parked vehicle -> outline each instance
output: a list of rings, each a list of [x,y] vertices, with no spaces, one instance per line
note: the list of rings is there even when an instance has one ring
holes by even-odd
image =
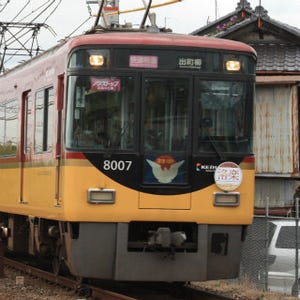
[[[300,233],[298,230],[298,241],[297,243],[296,230],[296,221],[288,220],[283,220],[279,221],[271,221],[269,224],[269,238],[270,242],[268,252],[268,290],[281,292],[283,293],[296,295],[300,296],[299,291],[297,294],[296,279],[296,246],[298,242],[299,253],[300,251],[299,247],[300,241]],[[300,257],[298,258],[300,263]],[[300,268],[298,273],[300,274]]]

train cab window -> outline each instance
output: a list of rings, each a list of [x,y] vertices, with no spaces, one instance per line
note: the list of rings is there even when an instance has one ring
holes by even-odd
[[[159,79],[147,79],[145,83],[145,89],[146,93],[145,98],[145,104],[144,133],[144,146],[145,152],[158,151],[165,151],[169,152],[184,151],[187,149],[187,138],[189,130],[189,117],[188,113],[189,93],[189,80],[183,79],[165,79],[161,78]]]
[[[199,97],[197,105],[197,117],[195,118],[196,126],[195,124],[196,131],[197,151],[204,152],[204,151],[220,153],[227,152],[248,152],[251,148],[252,139],[251,135],[252,129],[252,116],[249,112],[253,111],[248,100],[253,96],[250,88],[244,82],[218,81],[200,81],[199,86]]]
[[[35,102],[35,126],[34,143],[34,147],[35,153],[40,153],[50,151],[52,150],[52,140],[54,109],[54,93],[53,88],[46,88],[48,89],[41,90],[36,93]]]
[[[70,76],[68,84],[68,100],[67,125],[67,133],[66,144],[68,148],[82,148],[94,151],[104,151],[110,149],[129,150],[133,150],[134,146],[134,133],[135,129],[134,118],[135,105],[134,100],[134,77],[94,76]]]
[[[18,105],[17,100],[13,100],[0,104],[0,157],[16,156],[17,150],[18,123]]]
[[[191,80],[184,78],[150,78],[145,80],[144,120],[142,128],[142,147],[145,154],[143,180],[143,184],[187,184],[188,180],[188,176],[187,157],[190,126],[189,100],[191,92],[190,86]]]

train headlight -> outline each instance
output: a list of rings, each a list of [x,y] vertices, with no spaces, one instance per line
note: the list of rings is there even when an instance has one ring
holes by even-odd
[[[226,71],[233,72],[239,72],[241,69],[241,65],[240,61],[236,60],[228,60],[229,61],[226,61],[225,65],[226,67]]]
[[[92,67],[102,67],[104,64],[105,60],[103,56],[104,55],[93,54],[89,56],[89,62]]]
[[[240,200],[240,193],[236,192],[215,192],[214,195],[214,205],[217,206],[239,206]]]
[[[88,190],[88,202],[94,204],[111,204],[115,203],[115,190],[111,189],[102,189],[92,188]]]

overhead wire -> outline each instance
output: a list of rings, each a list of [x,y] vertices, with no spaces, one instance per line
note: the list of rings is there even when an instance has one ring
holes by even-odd
[[[3,10],[4,12],[4,10],[9,3],[10,1],[11,0],[7,0],[6,2],[0,10],[0,14]]]
[[[10,21],[13,22],[14,22],[17,17],[24,11],[31,1],[32,0],[28,0],[26,4],[21,8],[15,17],[12,17],[14,18]]]
[[[18,34],[19,33],[23,31],[25,29],[22,29],[18,31],[20,32],[14,33],[13,34],[10,30],[9,32],[11,36],[6,42],[6,47],[10,46],[11,44],[8,42],[12,40],[19,42],[22,46],[22,43],[18,40],[28,33],[28,32],[32,30],[30,29],[22,35],[21,36],[17,36]],[[11,19],[10,23],[13,23],[17,18],[24,10],[30,4],[31,0],[28,0],[20,9],[15,16]],[[9,0],[8,2],[10,2]]]
[[[18,21],[21,22],[35,13],[41,9],[49,3],[49,1],[47,0],[39,6],[33,10],[28,14],[23,17],[23,18]],[[51,0],[53,1],[49,4],[52,5],[53,3],[54,2],[57,0]],[[29,22],[31,22],[35,20],[37,18],[34,18],[34,19]]]
[[[30,21],[33,22],[34,21],[39,17],[47,10],[49,9],[47,8],[49,8],[57,1],[55,0],[51,0],[53,1],[49,3],[48,6],[47,6],[33,19]],[[49,2],[48,0],[47,2]]]
[[[6,58],[5,63],[9,62],[12,59],[16,56],[27,56],[29,55],[21,54],[17,54],[20,52],[19,48],[18,50],[15,50],[15,52],[11,53],[7,59]],[[23,44],[25,45],[30,41],[32,40],[32,37],[29,37]],[[33,49],[32,47],[30,51],[36,52],[40,51],[39,47],[37,47],[37,49],[33,51]],[[22,38],[24,36],[23,34]],[[33,40],[32,42],[34,42]]]
[[[31,38],[27,40],[22,44],[21,43],[21,48],[17,49],[11,48],[11,50],[15,50],[14,52],[10,52],[8,53],[9,48],[8,47],[12,45],[6,46],[6,57],[4,61],[4,65],[11,61],[16,57],[20,56],[25,57],[30,57],[30,58],[39,53],[41,49],[40,49],[38,45],[37,49],[33,49],[32,44],[31,47],[26,45],[28,44],[31,39],[32,41],[32,36]],[[0,74],[1,72],[3,70],[0,70]],[[34,41],[33,42],[34,44]]]
[[[61,4],[63,0],[46,0],[35,8],[30,12],[26,14],[26,11],[33,0],[27,0],[11,19],[12,26],[6,29],[0,33],[3,37],[2,41],[5,41],[5,45],[0,43],[0,50],[9,49],[14,50],[8,56],[6,53],[5,64],[18,55],[25,56],[24,52],[25,50],[30,57],[31,54],[41,50],[39,47],[37,37],[37,32],[43,27],[50,31],[53,35],[57,35],[52,28],[48,25],[46,23],[53,15],[57,10]],[[92,18],[95,16],[90,16],[75,28],[66,38],[68,38],[73,35]],[[0,13],[7,9],[9,3],[14,2],[11,0],[6,0],[6,2],[0,10]],[[40,19],[44,20],[38,23],[33,23]],[[21,24],[19,28],[13,26],[19,24]],[[33,49],[35,42],[37,45],[36,49]],[[30,43],[31,41],[31,45],[27,45]]]
[[[45,22],[37,24],[33,24],[33,22],[43,15],[53,4],[55,4],[56,0],[50,2],[46,0],[46,1],[39,6],[28,14],[22,17],[16,24],[20,24],[25,25],[20,23],[28,18],[28,17],[33,16],[28,24],[29,25],[36,25],[36,27],[32,27],[28,28],[24,27],[14,33],[8,29],[5,30],[12,36],[6,40],[5,48],[11,47],[13,50],[12,46],[18,44],[21,48],[10,54],[8,59],[4,59],[6,63],[14,57],[18,55],[22,51],[26,51],[28,56],[32,56],[32,52],[37,52],[33,48],[33,44],[37,42],[37,49],[39,49],[37,37],[37,31],[39,31],[42,26],[49,30],[51,32],[55,34],[51,27],[45,24]],[[14,21],[19,17],[26,7],[30,4],[31,0],[28,0],[13,18],[12,21]],[[59,6],[62,0],[59,0],[57,4],[47,17],[44,19],[47,20],[52,15]],[[21,41],[27,34],[31,34],[29,38],[25,42]],[[31,40],[32,42],[29,47],[28,44]]]
[[[26,30],[26,28],[22,28],[11,36],[7,41],[7,42],[11,42],[9,41],[13,40],[12,44],[13,43],[16,38],[22,37],[32,30],[32,28],[27,29],[24,34],[24,30]],[[20,23],[30,16],[38,11],[44,7],[49,1],[46,0],[44,3],[30,13],[25,16],[16,23]],[[35,20],[49,8],[56,0],[51,0],[53,1],[36,16],[31,19],[28,23],[28,24],[32,24]],[[42,23],[36,26],[40,26],[45,25]],[[20,37],[20,35],[23,31],[23,33]],[[8,46],[11,45],[11,44],[8,44]],[[28,1],[31,2],[31,0]],[[25,4],[28,5],[28,3]],[[15,20],[15,17],[14,18]],[[49,29],[49,26],[48,27]]]
[[[45,8],[29,21],[28,24],[32,24],[35,20],[45,12],[50,6],[56,2],[56,0],[51,0],[53,1],[49,4],[47,0],[44,3],[34,10],[29,14],[28,14],[24,17],[18,21],[19,23],[23,21],[26,18],[35,13],[41,9],[48,3],[48,4]],[[24,33],[24,30],[26,30],[26,28],[23,28],[18,31],[10,38],[9,38],[7,42],[11,42],[9,41],[14,40],[15,37],[20,38],[18,37],[22,37],[27,34],[27,33],[32,31],[32,28],[30,28]],[[36,25],[41,27],[45,25],[43,21],[42,23]],[[48,28],[52,28],[51,27],[47,25],[48,26],[44,26],[51,32],[55,32],[52,30],[52,31]],[[23,33],[21,36],[19,36],[22,31]],[[61,0],[60,0],[58,6],[61,2]],[[58,7],[54,8],[57,9],[57,8]],[[30,1],[32,0],[28,0]]]
[[[50,13],[46,18],[43,23],[47,23],[46,22],[54,13],[58,8],[62,1],[63,0],[59,0],[59,1],[52,11]]]
[[[94,17],[92,16],[90,16],[76,28],[74,28],[76,29],[72,31],[66,38],[69,38],[70,37],[77,31],[86,23],[92,18]]]
[[[7,29],[8,32],[10,33],[11,37],[7,39],[7,46],[11,46],[12,44],[25,36],[29,33],[32,32],[32,27],[30,28],[26,28],[26,32],[25,29],[25,28],[20,29],[18,33],[16,34],[12,33],[11,31]],[[22,33],[20,36],[19,34],[22,32]],[[12,42],[10,41],[13,40]]]

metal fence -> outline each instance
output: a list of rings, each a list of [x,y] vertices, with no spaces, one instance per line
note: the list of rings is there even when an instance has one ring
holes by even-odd
[[[299,199],[296,199],[295,206],[285,211],[285,215],[279,216],[272,215],[272,209],[266,206],[264,215],[255,216],[254,220],[252,225],[248,227],[248,233],[243,250],[240,274],[240,279],[246,279],[255,284],[257,288],[264,290],[278,291],[295,296],[300,296],[299,275],[299,258],[298,254],[300,247],[300,232],[299,228],[300,224],[299,213]]]

